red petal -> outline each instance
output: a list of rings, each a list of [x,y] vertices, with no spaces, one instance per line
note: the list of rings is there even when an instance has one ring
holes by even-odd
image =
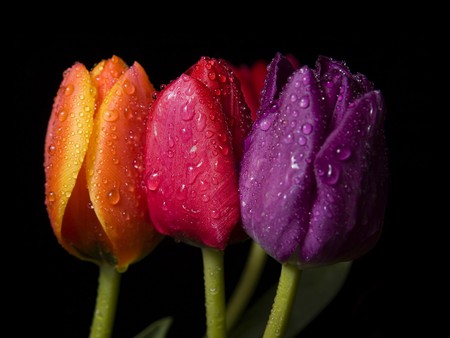
[[[184,241],[221,249],[225,247],[239,218],[238,179],[236,169],[236,163],[232,155],[232,140],[219,103],[204,84],[188,75],[184,74],[161,92],[152,107],[152,119],[149,123],[146,144],[146,183],[148,191],[148,201],[151,217],[158,231]]]
[[[252,122],[250,110],[245,100],[241,89],[241,85],[238,79],[233,72],[231,64],[221,59],[215,59],[206,57],[202,57],[194,66],[187,70],[186,74],[203,82],[210,90],[214,98],[219,101],[222,107],[228,127],[231,131],[232,135],[233,149],[235,157],[239,163],[242,156],[243,142],[245,137],[250,130]]]

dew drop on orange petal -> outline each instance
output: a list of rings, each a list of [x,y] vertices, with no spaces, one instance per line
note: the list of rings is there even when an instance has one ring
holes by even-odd
[[[47,198],[48,202],[53,203],[56,199],[56,194],[52,191],[50,191],[47,196]]]
[[[58,118],[60,122],[62,122],[66,120],[68,116],[67,112],[64,110],[60,110],[58,113]]]
[[[128,79],[125,79],[124,83],[123,84],[123,90],[126,94],[131,95],[135,94],[136,88],[132,82]]]
[[[120,194],[119,190],[115,187],[114,188],[110,190],[107,194],[107,200],[111,205],[115,205],[119,203],[120,199]]]
[[[109,122],[113,122],[117,120],[119,116],[119,114],[117,110],[113,109],[114,110],[109,110],[105,111],[104,115],[104,119]]]
[[[64,89],[64,95],[68,96],[72,95],[72,94],[74,91],[74,85],[72,84],[68,84]]]

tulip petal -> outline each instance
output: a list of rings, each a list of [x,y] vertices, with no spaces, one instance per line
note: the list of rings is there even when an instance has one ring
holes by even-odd
[[[116,264],[116,259],[112,250],[112,245],[109,239],[106,235],[96,215],[87,189],[86,166],[84,162],[69,200],[64,214],[61,232],[63,245],[69,252],[82,259],[94,262],[107,261],[112,264]],[[123,60],[114,56],[110,59],[104,60],[97,64],[90,73],[92,83],[96,89],[96,94],[95,107],[99,107],[106,94],[118,79],[118,78],[128,67]],[[94,120],[96,115],[98,109],[94,109]]]
[[[74,253],[74,249],[63,240],[61,233],[64,214],[81,169],[88,146],[93,127],[94,104],[96,96],[96,90],[92,84],[89,72],[82,63],[75,63],[72,67],[65,71],[62,83],[55,98],[47,130],[45,142],[45,153],[44,164],[46,180],[45,188],[46,192],[45,202],[53,229],[58,240],[69,251]]]
[[[332,131],[315,160],[315,172],[317,183],[317,195],[312,213],[311,224],[304,243],[300,247],[300,261],[306,264],[317,265],[352,259],[363,254],[373,247],[378,239],[384,215],[385,204],[387,199],[387,161],[384,140],[383,127],[385,110],[382,98],[378,91],[372,91],[357,99],[349,108],[336,129]]]
[[[103,60],[94,67],[91,71],[91,77],[93,82],[97,89],[97,94],[96,107],[99,107],[112,87],[124,73],[128,68],[127,64],[119,57],[114,55],[109,59]]]
[[[238,178],[233,154],[231,133],[227,126],[219,101],[213,97],[210,89],[203,82],[184,74],[161,91],[152,107],[152,119],[149,123],[146,144],[146,184],[148,192],[148,203],[152,220],[159,231],[176,239],[194,244],[221,249],[225,247],[232,231],[239,219]]]
[[[240,180],[241,210],[244,228],[271,256],[281,261],[288,259],[306,234],[315,193],[313,165],[314,158],[324,140],[328,118],[325,114],[325,109],[319,88],[312,71],[304,66],[294,73],[280,95],[279,101],[272,102],[256,122],[249,138],[248,149],[244,155]]]
[[[227,124],[230,128],[234,154],[237,163],[240,163],[242,156],[242,151],[244,139],[250,130],[252,123],[251,114],[242,92],[241,88],[241,84],[239,80],[235,75],[230,64],[224,60],[220,59],[217,60],[209,57],[202,57],[197,63],[188,69],[185,73],[205,84],[219,101],[222,107],[222,111],[226,112],[225,118]]]
[[[330,129],[333,130],[341,121],[348,108],[348,105],[366,93],[373,90],[373,85],[363,74],[352,74],[344,62],[335,60],[331,58],[320,55],[316,62],[316,73],[320,80],[322,89],[323,89],[328,106],[328,109],[334,111],[331,120]]]
[[[146,127],[154,90],[144,70],[138,63],[134,63],[118,80],[107,94],[96,115],[93,136],[86,156],[87,166],[87,177],[88,187],[92,204],[105,233],[111,242],[114,256],[119,258],[118,269],[125,269],[128,265],[148,253],[157,243],[155,239],[157,235],[151,224],[146,204],[145,189],[142,185],[144,170],[144,147]]]
[[[260,103],[261,92],[264,86],[264,82],[266,77],[267,71],[267,66],[266,62],[262,60],[259,60],[250,67],[244,64],[233,68],[234,72],[239,79],[241,84],[241,88],[246,102],[249,107],[251,114],[252,120],[256,120],[256,111],[258,110]]]
[[[284,56],[278,52],[270,63],[267,68],[267,74],[261,94],[260,105],[260,109],[256,112],[257,117],[258,117],[269,108],[273,101],[278,98],[280,93],[287,81],[289,77],[293,73],[296,68],[290,60],[290,59]]]

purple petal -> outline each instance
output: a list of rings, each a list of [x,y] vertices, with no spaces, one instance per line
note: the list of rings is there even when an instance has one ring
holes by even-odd
[[[317,81],[312,70],[304,66],[293,74],[277,100],[269,107],[262,111],[252,130],[247,143],[248,148],[244,154],[240,177],[241,211],[245,231],[265,249],[268,254],[280,261],[285,261],[291,256],[307,233],[312,205],[316,194],[314,172],[314,158],[325,138],[328,118],[325,113],[324,101]]]
[[[267,73],[263,88],[261,93],[260,106],[257,112],[257,118],[264,112],[265,112],[275,99],[277,99],[279,94],[286,83],[290,75],[294,72],[295,68],[291,61],[286,57],[279,53],[277,53],[268,66]]]
[[[324,56],[320,56],[316,63],[316,75],[319,79],[327,102],[328,109],[333,112],[331,124],[331,128],[334,129],[334,126],[340,123],[349,105],[357,99],[366,93],[373,90],[373,86],[363,74],[352,74],[344,62],[334,60]]]
[[[318,265],[357,258],[371,249],[378,239],[381,230],[387,196],[387,162],[383,129],[385,110],[382,95],[377,91],[372,91],[357,100],[346,112],[342,120],[330,134],[316,158],[314,168],[317,181],[317,196],[312,211],[311,224],[304,241],[300,246],[299,260],[305,265]]]

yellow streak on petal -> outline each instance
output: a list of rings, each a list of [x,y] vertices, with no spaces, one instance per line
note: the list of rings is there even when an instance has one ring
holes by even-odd
[[[113,246],[113,250],[118,261],[118,268],[123,271],[128,265],[142,258],[156,246],[160,238],[151,224],[147,208],[145,192],[143,185],[144,163],[144,146],[147,121],[154,89],[144,70],[139,64],[134,63],[115,84],[107,94],[96,115],[93,136],[87,155],[88,187],[93,205],[102,226]]]
[[[63,216],[69,199],[71,195],[86,154],[93,127],[94,106],[96,91],[92,84],[89,72],[82,63],[75,63],[72,67],[66,70],[63,75],[63,80],[56,95],[48,125],[45,142],[44,159],[44,165],[46,181],[45,186],[45,201],[52,226],[57,239],[61,242],[61,228]]]

